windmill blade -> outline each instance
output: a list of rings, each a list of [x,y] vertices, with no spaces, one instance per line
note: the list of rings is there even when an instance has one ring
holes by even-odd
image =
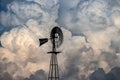
[[[48,43],[48,38],[41,38],[43,39],[39,39],[40,44],[38,45],[40,46],[46,43],[47,41]]]

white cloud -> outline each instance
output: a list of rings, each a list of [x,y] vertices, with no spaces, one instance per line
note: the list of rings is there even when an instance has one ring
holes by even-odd
[[[48,5],[48,2],[43,0],[42,2],[41,0],[39,1],[43,3],[35,3],[34,1],[34,3],[27,1],[29,2],[24,2],[24,1],[22,2],[18,1],[20,2],[15,1],[8,5],[8,11],[6,12],[2,12],[0,13],[1,15],[1,24],[4,26],[9,26],[7,27],[12,26],[16,26],[25,24],[29,19],[33,19],[38,21],[40,25],[46,24],[50,26],[52,26],[49,24],[53,24],[51,25],[55,24],[55,20],[57,17],[58,5],[59,7],[58,2],[57,0],[56,0],[52,2],[51,1],[53,0],[51,0],[49,4],[51,5]],[[44,8],[46,7],[49,9]]]

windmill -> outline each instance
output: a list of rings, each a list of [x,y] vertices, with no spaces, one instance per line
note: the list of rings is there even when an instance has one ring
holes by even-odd
[[[52,51],[51,51],[47,53],[51,53],[50,65],[49,69],[48,80],[59,80],[59,72],[58,65],[57,54],[62,52],[58,51],[57,52],[57,48],[62,44],[63,40],[63,35],[62,31],[59,27],[55,26],[51,31],[50,36],[50,38],[47,38],[39,39],[40,45],[40,46],[47,42],[48,42],[49,39],[51,40],[52,46]]]

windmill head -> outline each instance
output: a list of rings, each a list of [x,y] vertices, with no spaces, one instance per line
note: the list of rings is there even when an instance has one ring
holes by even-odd
[[[46,43],[46,41],[47,43],[49,39],[50,39],[52,44],[54,45],[52,46],[58,47],[62,44],[63,40],[63,35],[62,30],[58,27],[56,26],[51,30],[50,37],[51,38],[45,38],[39,39],[40,44],[38,45],[40,46]]]

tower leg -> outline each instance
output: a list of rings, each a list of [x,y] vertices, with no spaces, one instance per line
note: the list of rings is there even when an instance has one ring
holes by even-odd
[[[52,53],[51,55],[50,66],[48,78],[48,80],[59,80],[59,72],[58,67],[57,54]]]

